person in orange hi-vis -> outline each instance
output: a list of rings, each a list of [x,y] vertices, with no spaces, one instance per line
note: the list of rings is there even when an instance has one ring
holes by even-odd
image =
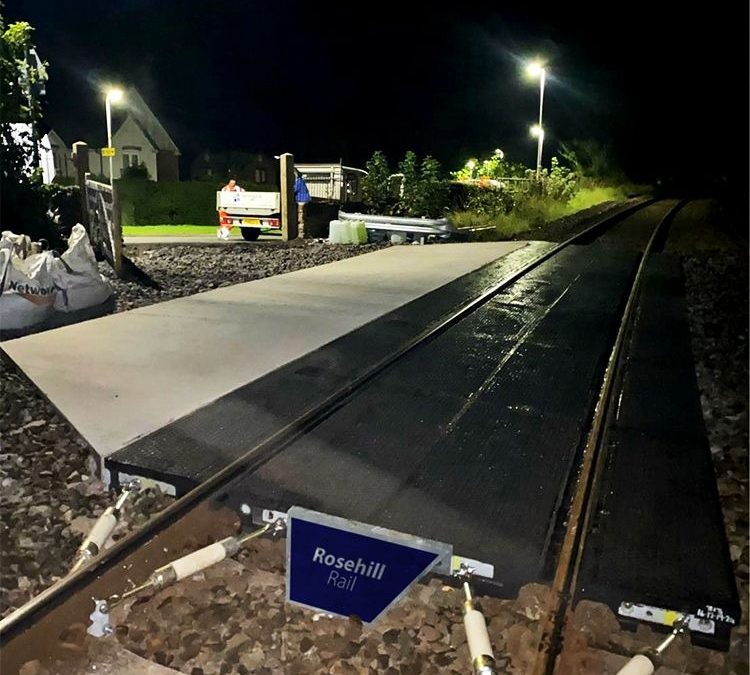
[[[219,213],[219,228],[217,232],[217,238],[225,240],[229,239],[230,233],[233,226],[232,221],[227,212],[220,210]],[[231,178],[228,182],[222,189],[222,191],[237,192],[243,192],[244,190],[237,184],[235,179]]]

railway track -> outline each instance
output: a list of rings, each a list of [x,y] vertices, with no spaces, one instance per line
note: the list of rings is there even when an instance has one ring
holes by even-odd
[[[512,595],[526,580],[550,583],[552,594],[542,628],[535,673],[551,672],[560,649],[564,621],[576,588],[603,465],[602,443],[621,375],[622,355],[637,307],[640,287],[649,257],[663,243],[671,219],[681,204],[644,202],[623,210],[539,255],[439,320],[281,427],[155,517],[142,530],[114,545],[86,566],[43,593],[0,623],[3,659],[10,672],[42,644],[49,644],[48,658],[54,657],[54,645],[37,637],[56,634],[75,617],[81,620],[91,612],[90,597],[105,597],[127,587],[127,579],[139,581],[179,552],[252,526],[252,515],[262,508],[284,511],[293,503],[452,543],[459,554],[492,560],[499,578],[479,585],[491,595]],[[537,535],[538,547],[518,545],[517,561],[507,566],[500,555],[521,538],[516,528],[483,529],[482,512],[490,520],[509,512],[517,518],[533,506],[511,490],[513,480],[488,475],[502,465],[487,458],[488,447],[502,446],[509,438],[496,429],[487,434],[496,405],[514,403],[498,397],[508,370],[512,381],[535,384],[522,392],[539,404],[563,405],[567,396],[581,408],[559,418],[537,439],[539,417],[510,416],[516,442],[536,440],[548,453],[522,453],[509,463],[521,474],[529,471],[530,463],[548,461],[555,484],[537,499],[539,522],[519,524]],[[551,399],[543,367],[560,377],[560,355],[552,353],[570,336],[578,336],[591,358],[577,358],[575,349],[564,353],[579,389],[564,385]],[[378,432],[394,417],[394,405],[405,399],[418,401],[425,419],[396,425],[391,435]],[[372,453],[399,445],[406,449],[379,466]],[[439,388],[459,380],[467,382],[467,390],[441,397]],[[447,345],[468,355],[452,372]],[[425,506],[433,506],[432,519],[441,520],[437,529],[425,523]],[[569,437],[566,453],[555,453],[555,441]],[[336,442],[364,450],[355,453],[338,452]],[[493,327],[512,324],[499,342]],[[484,349],[470,347],[482,335],[488,335]],[[523,360],[541,364],[537,369],[514,365]],[[576,315],[585,319],[563,336],[564,326],[577,322]],[[474,540],[488,537],[492,546],[474,546]],[[386,396],[396,401],[383,407],[376,404]],[[536,306],[518,302],[528,297],[536,298]],[[399,483],[391,480],[403,468]],[[474,359],[483,366],[473,372]],[[433,405],[435,417],[425,412]],[[471,496],[472,487],[482,494]]]

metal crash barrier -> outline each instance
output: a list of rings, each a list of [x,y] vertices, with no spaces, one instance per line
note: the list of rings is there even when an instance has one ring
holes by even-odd
[[[401,235],[406,239],[422,242],[431,238],[445,240],[456,236],[457,230],[446,218],[434,219],[374,215],[339,211],[338,219],[344,221],[363,221],[372,239],[378,239],[385,238],[392,234]]]

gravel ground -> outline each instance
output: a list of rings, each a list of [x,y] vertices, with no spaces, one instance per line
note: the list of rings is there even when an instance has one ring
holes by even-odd
[[[114,498],[95,477],[89,446],[0,351],[0,488],[3,492],[0,507],[0,616],[5,616],[65,574],[79,544],[95,520]],[[257,279],[347,258],[377,249],[381,245],[349,246],[307,242],[299,245],[267,244],[232,246],[173,246],[130,250],[132,260],[163,287],[159,290],[114,278],[109,268],[103,263],[100,268],[113,284],[117,299],[117,312],[236,283]],[[141,492],[127,507],[125,517],[115,533],[115,541],[169,503],[170,498],[152,489]]]
[[[116,311],[126,310],[213,289],[333,262],[382,248],[383,244],[371,244],[359,246],[333,245],[317,241],[296,244],[279,244],[271,241],[256,244],[199,246],[193,245],[160,246],[148,249],[133,247],[126,252],[130,259],[163,287],[158,290],[133,282],[126,282],[115,277],[108,265],[102,263],[99,270],[108,278],[115,288],[117,299]]]
[[[262,539],[251,543],[235,560],[226,561],[183,584],[166,589],[147,599],[124,607],[118,612],[123,621],[116,631],[121,643],[141,656],[192,675],[264,673],[371,673],[408,674],[467,673],[470,663],[461,614],[462,595],[457,589],[444,586],[436,579],[416,586],[405,600],[387,614],[374,628],[364,629],[358,620],[329,617],[286,604],[284,590],[285,542]],[[504,653],[497,660],[503,672],[515,662],[521,668],[535,652],[534,628],[547,589],[533,585],[524,588],[518,600],[482,599],[493,641]]]
[[[94,521],[113,500],[115,494],[109,494],[102,483],[93,476],[90,449],[74,428],[69,425],[11,363],[4,358],[0,360],[0,448],[0,487],[2,494],[0,505],[0,615],[5,616],[65,574],[83,537],[88,533]],[[129,505],[126,516],[115,531],[113,539],[118,539],[127,531],[142,524],[150,514],[166,505],[168,498],[152,490],[143,490]]]
[[[434,580],[418,585],[375,629],[366,630],[356,621],[319,616],[284,604],[283,543],[263,539],[251,543],[241,554],[192,579],[154,595],[119,607],[118,641],[140,655],[192,675],[215,673],[464,673],[470,670],[457,591]],[[0,362],[3,450],[0,460],[0,481],[3,491],[1,540],[2,610],[6,613],[62,574],[85,530],[111,499],[89,472],[87,446],[10,364]],[[734,633],[730,652],[726,655],[681,644],[669,651],[666,666],[658,673],[747,673],[748,494],[747,333],[747,262],[744,253],[714,255],[710,251],[685,257],[688,301],[704,413],[714,457],[731,550],[744,610],[743,623]],[[281,254],[260,247],[242,247],[240,262],[224,248],[220,261],[191,246],[139,251],[132,259],[165,287],[159,292],[116,281],[120,310],[289,270],[294,247]],[[656,643],[662,638],[642,625],[636,633],[622,632],[608,607],[580,602],[570,622],[564,657],[558,665],[557,673],[616,673],[631,652]],[[537,631],[546,589],[532,584],[515,600],[480,598],[502,673],[525,673],[537,649]],[[118,536],[167,503],[168,498],[148,490],[135,501]],[[346,252],[321,244],[309,244],[321,262],[347,257]],[[196,264],[210,266],[199,281],[194,271]],[[305,253],[301,268],[312,257]],[[227,281],[230,266],[236,273]]]
[[[703,412],[712,452],[729,544],[743,610],[743,624],[734,632],[730,658],[737,666],[724,672],[748,673],[748,578],[749,566],[748,525],[748,261],[746,251],[733,254],[693,256],[684,258],[690,324]]]

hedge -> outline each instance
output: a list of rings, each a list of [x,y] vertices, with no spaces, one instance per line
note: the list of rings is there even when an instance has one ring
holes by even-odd
[[[214,225],[217,221],[215,192],[222,187],[212,182],[202,181],[178,182],[158,182],[136,179],[136,180],[118,180],[118,190],[121,206],[122,226],[131,226],[169,224],[192,225]],[[277,189],[274,185],[243,185],[247,190],[272,191]]]

